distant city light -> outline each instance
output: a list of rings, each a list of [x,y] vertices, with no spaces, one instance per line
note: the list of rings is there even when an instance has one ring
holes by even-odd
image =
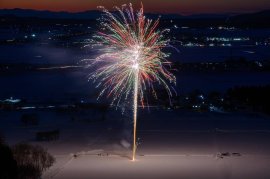
[[[13,97],[8,98],[10,99],[0,100],[0,102],[9,103],[17,103],[21,102],[21,99],[13,99]]]

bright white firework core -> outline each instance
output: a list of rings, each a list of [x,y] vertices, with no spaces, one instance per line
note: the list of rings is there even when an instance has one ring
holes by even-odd
[[[133,63],[132,68],[136,70],[140,69],[139,68],[139,63],[140,55],[140,51],[141,47],[139,45],[135,46],[135,47],[133,51],[133,56],[132,54],[133,58],[132,56]]]
[[[139,65],[140,64],[136,63],[131,67],[137,70],[139,67]]]

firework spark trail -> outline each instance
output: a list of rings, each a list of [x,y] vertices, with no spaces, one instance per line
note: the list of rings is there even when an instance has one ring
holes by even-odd
[[[144,102],[146,97],[144,93],[147,90],[153,94],[156,98],[156,92],[153,84],[156,82],[164,87],[170,97],[172,95],[170,91],[171,87],[168,83],[176,83],[176,79],[174,75],[166,69],[166,66],[170,66],[170,62],[166,60],[170,55],[162,51],[162,48],[168,47],[170,40],[163,35],[168,32],[168,29],[158,30],[159,18],[155,21],[145,18],[143,10],[143,4],[137,13],[134,13],[132,4],[128,5],[124,5],[120,8],[115,6],[117,12],[112,13],[103,7],[99,7],[104,13],[100,25],[101,27],[99,32],[94,35],[94,45],[99,48],[98,50],[101,55],[91,60],[90,67],[96,66],[94,72],[90,74],[89,79],[97,83],[97,87],[102,88],[99,97],[106,94],[107,97],[113,96],[112,105],[120,106],[122,103],[129,102],[128,99],[131,95],[133,98],[133,116],[134,127],[133,154],[132,159],[135,160],[136,150],[136,137],[137,115],[137,110],[138,102],[145,106]]]

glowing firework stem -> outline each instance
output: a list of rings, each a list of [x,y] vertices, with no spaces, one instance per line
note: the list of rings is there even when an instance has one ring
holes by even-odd
[[[133,101],[134,99],[133,119],[134,124],[132,125],[134,126],[133,131],[133,147],[132,160],[135,161],[136,151],[137,147],[136,140],[137,122],[137,110],[138,104],[137,106],[138,100],[138,87],[139,73],[139,69],[135,69],[135,73],[134,88],[134,97]]]

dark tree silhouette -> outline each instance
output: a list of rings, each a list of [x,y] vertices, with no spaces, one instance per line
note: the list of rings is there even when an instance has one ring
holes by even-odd
[[[268,113],[269,115],[270,111],[270,105],[269,107],[270,96],[270,92],[269,94],[270,89],[270,85],[266,85],[268,86],[250,86],[236,87],[228,90],[226,94],[226,96],[230,101],[234,101],[234,103],[238,103],[236,104],[247,106],[251,108],[255,111]]]
[[[17,164],[13,157],[13,155],[11,149],[4,143],[4,139],[1,135],[0,138],[0,178],[3,179],[17,179]]]
[[[17,162],[18,168],[18,178],[21,179],[36,179],[40,178],[43,171],[49,168],[53,164],[55,160],[53,156],[48,153],[45,149],[40,146],[35,145],[37,146],[26,144],[27,143],[22,143],[14,146],[12,149],[14,157]]]

